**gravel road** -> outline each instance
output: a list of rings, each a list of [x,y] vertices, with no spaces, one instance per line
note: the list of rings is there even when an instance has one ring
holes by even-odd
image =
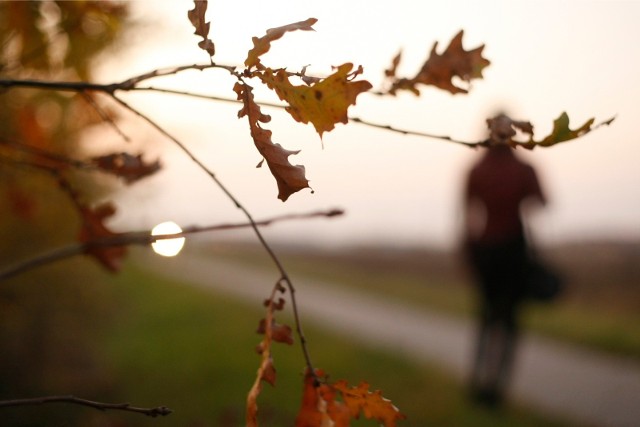
[[[575,420],[583,425],[615,427],[640,427],[640,363],[575,347],[529,335],[521,340],[511,392],[514,398],[539,411]],[[392,303],[381,299],[345,290],[338,285],[294,276],[299,306],[305,322],[315,322],[331,331],[379,348],[386,348],[413,360],[435,364],[449,371],[461,380],[465,378],[471,357],[474,327],[470,322]],[[194,285],[240,298],[256,300],[258,304],[268,295],[270,284],[279,277],[274,269],[267,271],[244,265],[203,258],[192,254],[185,254],[171,259],[150,258],[144,262],[145,266],[165,275]]]

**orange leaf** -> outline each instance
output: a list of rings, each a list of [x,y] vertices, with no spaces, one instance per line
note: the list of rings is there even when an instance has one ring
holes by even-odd
[[[279,98],[289,104],[286,109],[296,121],[304,123],[312,123],[321,137],[324,131],[331,131],[338,122],[346,124],[348,120],[347,111],[350,105],[355,105],[357,96],[361,93],[369,90],[372,86],[367,80],[353,81],[353,78],[362,71],[358,69],[355,73],[349,73],[354,65],[346,63],[337,68],[335,73],[323,80],[308,86],[304,85],[296,86],[290,83],[286,70],[280,70],[274,74],[270,68],[257,76],[278,94]]]
[[[195,29],[194,34],[200,36],[204,39],[198,43],[199,47],[207,52],[210,56],[214,56],[215,52],[215,45],[208,37],[210,29],[210,22],[205,22],[205,15],[208,5],[207,0],[194,0],[194,9],[188,11],[188,17]]]
[[[115,236],[118,234],[111,231],[104,225],[103,221],[115,213],[115,209],[111,203],[105,203],[93,209],[82,205],[78,205],[78,209],[80,213],[82,221],[82,227],[79,234],[79,239],[81,243],[88,243],[101,238],[106,238]],[[119,271],[126,252],[126,246],[97,246],[89,245],[85,251],[86,254],[92,256],[108,269],[114,272]]]
[[[317,387],[321,397],[326,403],[326,412],[333,423],[331,427],[349,427],[351,418],[351,411],[345,403],[336,400],[336,389],[327,384],[323,384]]]
[[[237,94],[239,100],[243,102],[244,106],[239,112],[238,117],[247,117],[249,121],[251,135],[254,141],[255,146],[266,161],[269,168],[277,183],[279,191],[278,198],[285,202],[290,195],[305,188],[309,188],[308,181],[305,176],[305,166],[289,164],[288,157],[298,153],[298,151],[288,151],[278,144],[274,144],[271,140],[271,131],[262,128],[260,123],[266,123],[270,121],[270,116],[263,114],[254,99],[251,87],[246,84],[236,83],[234,90]]]
[[[394,58],[391,69],[385,72],[393,80],[389,93],[395,94],[398,89],[408,90],[419,96],[418,84],[432,85],[452,93],[468,93],[467,89],[456,86],[453,82],[453,78],[457,77],[467,82],[475,78],[482,78],[482,70],[491,62],[482,57],[483,45],[469,51],[465,51],[462,44],[463,31],[460,31],[451,41],[449,45],[442,54],[438,54],[436,50],[438,43],[434,43],[429,57],[417,75],[413,79],[399,78],[394,77],[400,58],[400,54]]]
[[[306,20],[267,30],[265,36],[260,38],[254,37],[252,39],[254,46],[248,53],[247,58],[244,63],[249,68],[256,67],[260,69],[264,68],[261,63],[259,57],[269,51],[271,42],[281,38],[285,33],[298,30],[307,31],[314,31],[312,25],[317,22],[317,18],[310,18]]]
[[[345,403],[349,409],[352,417],[358,418],[361,412],[368,419],[375,419],[386,427],[396,427],[396,421],[406,418],[390,401],[384,398],[379,390],[372,392],[369,391],[369,384],[362,382],[358,387],[349,387],[346,381],[340,380],[331,386],[340,392]]]
[[[308,369],[305,375],[303,393],[301,407],[295,421],[295,427],[323,427],[326,425],[331,425],[329,416],[326,410],[326,403],[321,396],[319,392],[319,386],[315,383],[316,379]],[[322,370],[316,370],[316,376],[323,376]]]

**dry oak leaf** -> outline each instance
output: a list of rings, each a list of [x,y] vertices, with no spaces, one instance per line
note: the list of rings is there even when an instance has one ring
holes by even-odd
[[[336,425],[327,412],[328,403],[321,397],[320,387],[327,387],[323,384],[320,385],[316,384],[316,378],[324,376],[324,371],[316,369],[316,376],[312,376],[308,368],[305,374],[302,400],[300,409],[296,417],[295,423],[295,427],[344,427],[341,425]]]
[[[263,380],[275,387],[276,377],[276,370],[274,366],[271,351],[271,346],[274,341],[292,344],[293,340],[291,333],[291,329],[287,326],[283,326],[276,323],[274,317],[274,311],[279,309],[280,302],[269,302],[266,306],[266,317],[261,321],[257,332],[264,334],[264,338],[257,347],[257,351],[262,356],[261,361],[254,383],[247,396],[246,417],[246,427],[257,427],[258,424],[257,419],[258,411],[257,400],[262,390]]]
[[[350,387],[345,380],[339,380],[331,386],[340,392],[344,402],[351,412],[352,418],[358,418],[361,412],[368,419],[375,419],[385,427],[395,427],[397,421],[406,418],[389,400],[384,398],[379,390],[372,392],[369,391],[369,384],[362,381],[358,387]]]
[[[301,165],[292,165],[287,158],[300,152],[287,150],[278,144],[274,144],[271,139],[272,132],[261,127],[260,123],[266,123],[270,121],[270,116],[263,114],[254,99],[251,86],[241,83],[236,83],[234,87],[238,99],[243,103],[243,107],[238,114],[238,118],[247,117],[249,121],[251,135],[256,147],[265,160],[272,174],[276,180],[279,191],[278,198],[285,202],[291,194],[309,187],[309,183],[305,176],[305,168]]]
[[[126,254],[126,246],[117,246],[93,244],[91,243],[97,240],[113,237],[118,235],[107,228],[104,224],[104,220],[115,213],[115,207],[110,203],[105,203],[93,209],[82,205],[77,206],[82,220],[82,227],[78,237],[80,242],[87,245],[85,249],[85,254],[92,256],[110,271],[115,272],[119,271],[121,267],[123,259]]]
[[[430,56],[424,64],[418,74],[412,79],[401,78],[394,81],[389,93],[394,94],[399,89],[408,90],[419,96],[418,84],[431,85],[447,91],[453,94],[460,93],[468,93],[467,89],[457,86],[453,82],[453,78],[457,77],[469,83],[473,78],[482,78],[482,70],[491,62],[482,57],[483,45],[469,51],[465,51],[462,45],[463,30],[461,30],[451,41],[449,45],[441,55],[436,52],[438,42],[435,42],[430,52]],[[400,53],[394,59],[390,70],[384,71],[387,76],[396,79],[395,72],[400,61]]]
[[[271,336],[272,340],[277,342],[284,343],[292,345],[294,341],[291,327],[287,325],[279,324],[272,317],[271,332]],[[266,319],[261,319],[258,328],[256,332],[260,334],[265,334],[266,330]]]
[[[385,427],[396,427],[396,421],[407,418],[387,400],[383,398],[380,391],[368,392],[369,385],[363,382],[357,387],[349,387],[345,380],[341,380],[333,384],[327,383],[318,384],[317,378],[325,376],[322,370],[316,370],[316,376],[311,375],[307,369],[305,377],[303,396],[300,410],[296,418],[295,427],[349,427],[351,419],[358,419],[361,412],[369,419],[374,419]],[[336,399],[340,395],[341,401]]]
[[[532,135],[529,141],[523,142],[513,141],[513,145],[529,149],[533,149],[538,146],[544,147],[548,147],[559,143],[564,142],[578,138],[590,132],[603,125],[609,125],[615,120],[615,116],[594,126],[593,125],[595,118],[588,119],[582,126],[572,130],[569,125],[570,121],[568,114],[564,111],[558,118],[554,120],[552,132],[540,141],[535,141]]]
[[[279,70],[274,74],[273,70],[267,69],[258,76],[268,87],[276,92],[280,99],[288,103],[286,109],[295,120],[305,124],[311,122],[321,137],[324,132],[333,130],[336,123],[346,124],[348,120],[347,110],[352,105],[356,105],[356,99],[358,95],[371,89],[372,85],[366,80],[354,81],[354,77],[361,72],[360,67],[356,72],[351,73],[354,64],[346,63],[337,68],[333,74],[326,78],[309,86],[303,85],[295,86],[289,80],[288,73],[284,70]]]
[[[204,39],[198,43],[199,47],[207,52],[210,56],[214,56],[215,52],[215,45],[208,37],[210,29],[210,22],[205,22],[205,15],[208,4],[207,0],[194,0],[194,9],[188,11],[188,17],[195,30],[194,34],[200,36]]]
[[[280,39],[285,33],[298,30],[307,31],[315,31],[312,27],[318,20],[315,18],[309,18],[306,20],[267,30],[265,36],[259,38],[254,36],[252,39],[254,46],[248,53],[248,55],[244,63],[246,67],[250,68],[255,67],[261,69],[263,68],[259,58],[270,50],[271,42]]]
[[[258,423],[257,419],[258,411],[257,400],[262,390],[262,381],[266,381],[274,387],[276,379],[276,373],[270,353],[270,351],[265,350],[261,363],[259,367],[255,381],[247,396],[246,417],[246,427],[257,427]]]
[[[161,168],[160,163],[156,161],[152,163],[145,163],[142,159],[142,155],[135,156],[125,152],[91,158],[91,163],[101,169],[124,179],[127,184],[132,183],[156,172]]]

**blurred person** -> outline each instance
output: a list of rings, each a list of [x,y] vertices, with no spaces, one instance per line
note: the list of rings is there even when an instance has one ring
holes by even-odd
[[[478,402],[495,407],[502,402],[511,371],[518,334],[518,312],[526,297],[525,284],[525,272],[528,260],[528,248],[522,214],[524,205],[531,201],[543,206],[546,201],[534,168],[517,157],[509,143],[516,132],[513,127],[514,123],[508,116],[502,114],[487,120],[490,135],[485,152],[468,173],[464,194],[465,228],[464,245],[466,258],[478,290],[479,300],[479,327],[470,381],[471,395]]]

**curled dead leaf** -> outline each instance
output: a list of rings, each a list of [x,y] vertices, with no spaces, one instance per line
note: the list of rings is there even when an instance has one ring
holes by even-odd
[[[287,344],[292,345],[294,341],[293,338],[293,332],[291,328],[287,325],[277,323],[274,318],[272,319],[271,328],[271,339],[274,341]],[[265,334],[267,330],[266,325],[266,319],[261,319],[261,320],[257,329],[256,332],[260,334]]]
[[[101,264],[109,270],[115,272],[120,270],[126,251],[126,246],[103,246],[91,244],[93,242],[103,238],[107,238],[119,235],[111,231],[104,223],[105,219],[113,215],[116,211],[114,206],[110,203],[105,203],[94,208],[78,205],[78,209],[81,216],[82,224],[78,239],[82,243],[88,244],[85,253],[94,258]]]
[[[207,0],[194,0],[194,9],[188,11],[188,17],[195,30],[194,34],[200,36],[204,39],[198,43],[199,47],[204,50],[212,57],[215,53],[215,45],[208,37],[210,29],[210,22],[205,22],[205,15],[208,4]]]
[[[260,123],[267,123],[271,117],[262,113],[260,107],[254,100],[252,89],[248,84],[237,83],[234,87],[238,99],[244,104],[238,114],[238,118],[248,117],[251,135],[257,149],[266,161],[270,171],[276,180],[279,191],[278,198],[285,202],[291,194],[309,187],[309,183],[305,176],[305,166],[291,164],[288,159],[290,155],[294,155],[299,152],[287,150],[278,144],[274,144],[271,139],[272,132],[261,127]]]
[[[101,169],[124,179],[128,184],[136,181],[155,173],[161,169],[159,161],[148,163],[143,162],[142,155],[135,156],[125,152],[91,158],[91,163]]]
[[[315,18],[309,18],[306,20],[267,30],[265,36],[259,38],[254,36],[252,39],[254,46],[248,53],[248,55],[244,63],[247,68],[251,68],[255,67],[259,69],[264,68],[260,61],[260,56],[261,56],[269,51],[271,46],[271,42],[281,38],[285,33],[298,30],[305,31],[314,31],[312,27],[318,20]]]

